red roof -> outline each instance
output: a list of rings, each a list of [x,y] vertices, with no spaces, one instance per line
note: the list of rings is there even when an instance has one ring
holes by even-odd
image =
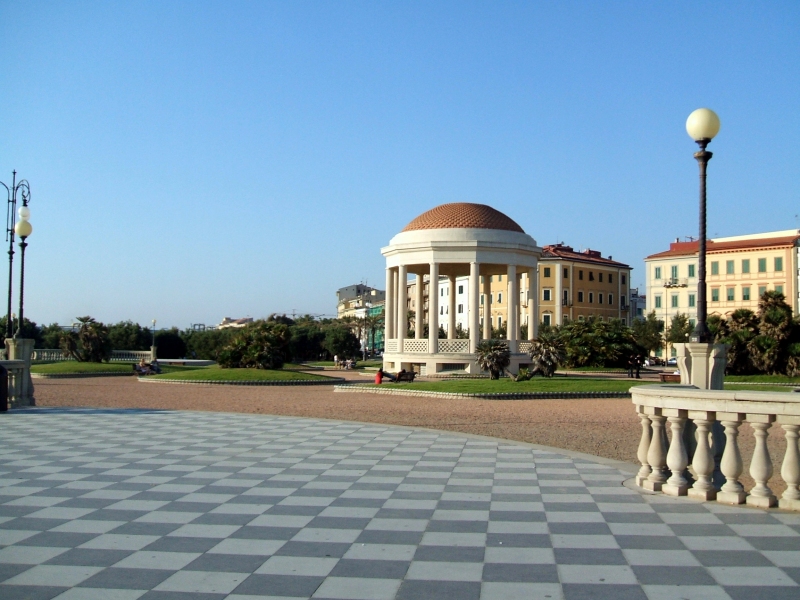
[[[594,264],[601,266],[630,269],[629,265],[607,258],[602,257],[600,251],[588,249],[577,252],[571,247],[560,243],[553,245],[547,245],[543,247],[542,260],[555,259],[561,259]]]
[[[480,204],[468,203],[448,203],[436,207],[420,215],[413,220],[402,230],[403,232],[415,230],[453,228],[467,228],[505,230],[524,233],[523,229],[514,221],[504,214],[489,206]]]
[[[721,252],[733,250],[766,248],[773,247],[790,247],[795,246],[800,236],[789,236],[757,239],[753,239],[718,242],[711,240],[707,240],[706,252],[709,253]],[[699,242],[698,240],[683,242],[671,242],[669,250],[647,256],[645,260],[657,258],[663,258],[675,256],[688,256],[697,254],[699,250]]]

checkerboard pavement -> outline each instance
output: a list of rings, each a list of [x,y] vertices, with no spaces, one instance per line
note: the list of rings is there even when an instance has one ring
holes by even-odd
[[[620,485],[631,474],[610,465],[514,442],[427,430],[326,420],[218,413],[35,409],[0,416],[0,598],[83,600],[346,599],[616,599],[797,600],[800,596],[800,515],[645,495]]]

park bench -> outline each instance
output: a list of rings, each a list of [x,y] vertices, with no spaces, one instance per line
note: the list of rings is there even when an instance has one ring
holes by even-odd
[[[661,373],[659,376],[661,382],[666,383],[681,383],[681,377],[679,374]]]
[[[415,379],[416,373],[412,371],[408,371],[403,373],[398,373],[396,381],[398,383],[405,381],[406,382],[413,383],[414,379]]]

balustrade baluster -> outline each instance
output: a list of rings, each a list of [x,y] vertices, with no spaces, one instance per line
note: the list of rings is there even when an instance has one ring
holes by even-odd
[[[768,430],[775,417],[760,415],[748,415],[747,419],[754,431],[756,445],[751,462],[750,473],[756,483],[746,500],[746,504],[761,507],[771,507],[777,505],[777,500],[767,484],[773,473],[773,465],[767,447]]]
[[[683,438],[683,431],[686,421],[687,411],[671,409],[668,419],[670,426],[672,435],[667,456],[667,464],[671,470],[672,474],[668,481],[662,487],[662,492],[669,495],[678,496],[686,495],[688,488],[688,482],[684,474],[688,462],[688,458]]]
[[[716,497],[718,502],[729,504],[743,504],[746,499],[746,494],[741,484],[738,480],[743,471],[743,463],[738,445],[738,429],[745,415],[734,413],[719,413],[719,417],[725,430],[726,443],[721,461],[720,468],[726,480]]]
[[[651,472],[642,487],[652,491],[661,491],[663,484],[666,480],[665,468],[666,464],[666,447],[664,443],[664,423],[666,418],[660,414],[652,414],[650,418],[652,425],[652,436],[647,458],[648,463],[651,468]],[[656,408],[655,410],[660,413],[661,409]]]
[[[642,434],[638,450],[637,457],[642,466],[641,467],[635,479],[636,484],[641,487],[651,473],[651,469],[647,461],[647,457],[651,441],[651,432],[650,417],[643,412],[644,408],[639,406],[639,417],[641,421],[642,430]]]
[[[706,412],[698,413],[690,412],[690,417],[694,418],[694,423],[696,427],[696,447],[694,452],[692,466],[696,480],[687,494],[690,497],[705,500],[710,500],[716,497],[717,493],[711,479],[714,469],[714,458],[709,437],[710,430],[715,420],[715,414]]]
[[[785,431],[786,449],[781,471],[781,475],[787,487],[778,503],[780,508],[791,509],[796,510],[800,509],[800,450],[798,446],[798,432],[800,429],[800,424],[794,423],[781,423],[782,427]]]

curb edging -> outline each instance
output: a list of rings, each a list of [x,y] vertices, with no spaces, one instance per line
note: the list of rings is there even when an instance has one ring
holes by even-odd
[[[298,385],[302,386],[317,385],[338,385],[346,380],[343,378],[328,378],[331,380],[310,380],[258,381],[206,380],[157,379],[142,377],[138,377],[138,382],[186,385],[216,385],[239,386],[289,386]]]
[[[631,398],[630,392],[531,392],[509,393],[473,393],[439,392],[423,390],[381,389],[356,384],[346,385],[336,384],[333,392],[347,392],[368,393],[380,395],[396,395],[441,398],[471,398],[500,400],[531,399],[583,399],[590,398],[623,399]]]

